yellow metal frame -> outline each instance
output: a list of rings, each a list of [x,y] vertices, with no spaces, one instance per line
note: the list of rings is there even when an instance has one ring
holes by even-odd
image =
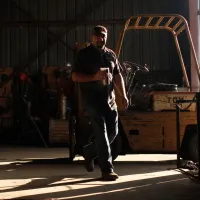
[[[187,35],[190,47],[190,52],[194,59],[197,72],[199,80],[200,80],[200,69],[197,57],[192,39],[187,20],[182,16],[180,15],[168,14],[164,15],[162,14],[158,14],[156,15],[143,15],[131,16],[131,17],[127,19],[121,32],[120,33],[117,43],[116,49],[115,51],[117,56],[121,55],[120,54],[121,48],[125,33],[128,30],[134,29],[139,30],[167,30],[171,32],[174,38],[174,39],[181,64],[182,69],[187,89],[190,91],[190,85],[187,74],[186,70],[185,65],[180,47],[179,41],[178,40],[178,36],[185,30]]]

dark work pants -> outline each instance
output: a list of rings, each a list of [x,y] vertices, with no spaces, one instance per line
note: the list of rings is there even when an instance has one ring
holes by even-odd
[[[109,108],[102,110],[96,109],[92,109],[91,107],[87,110],[90,117],[91,123],[93,129],[93,133],[95,138],[95,141],[89,144],[90,154],[93,158],[98,157],[98,162],[102,172],[113,172],[112,156],[111,151],[110,145],[114,140],[118,133],[118,113],[116,108],[112,110]]]

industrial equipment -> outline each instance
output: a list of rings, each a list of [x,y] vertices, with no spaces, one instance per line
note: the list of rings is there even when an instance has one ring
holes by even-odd
[[[13,75],[13,71],[12,68],[1,68],[0,71],[0,139],[1,141],[8,140],[10,135],[11,134],[8,134],[12,128],[13,124],[13,98],[12,91],[13,83],[12,79]]]
[[[194,59],[198,77],[200,77],[200,73],[199,66],[193,44],[188,24],[185,18],[179,15],[165,14],[167,15],[143,15],[133,16],[127,19],[121,32],[117,42],[117,46],[115,51],[118,57],[120,56],[120,51],[122,46],[126,31],[137,30],[150,30],[154,31],[159,30],[166,30],[171,32],[173,37],[181,65],[186,89],[183,91],[179,91],[177,84],[161,83],[156,83],[152,85],[138,85],[138,83],[134,81],[135,74],[139,71],[146,73],[149,71],[148,66],[143,66],[127,61],[121,61],[122,65],[124,68],[124,77],[127,88],[128,96],[132,103],[126,112],[121,111],[120,104],[120,98],[116,92],[119,111],[120,124],[119,125],[120,133],[112,145],[113,161],[119,154],[136,153],[177,153],[176,126],[176,102],[179,100],[194,100],[197,91],[191,91],[191,89],[183,57],[179,43],[179,38],[185,31],[190,48],[190,52]],[[181,148],[180,153],[182,158],[196,162],[198,161],[198,151],[195,150],[198,148],[197,135],[196,104],[194,102],[190,103],[182,104],[180,119],[180,142]],[[82,154],[81,150],[82,146],[90,140],[92,132],[87,114],[81,106],[81,96],[78,84],[75,87],[75,99],[79,99],[77,103],[74,99],[76,109],[72,117],[73,118],[70,133],[72,137],[70,148],[70,158],[73,159],[76,154]]]

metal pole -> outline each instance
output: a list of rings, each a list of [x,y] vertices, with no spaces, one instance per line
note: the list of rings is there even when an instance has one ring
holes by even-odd
[[[196,108],[197,112],[196,110],[197,116],[197,128],[198,142],[198,178],[200,178],[200,166],[199,168],[200,160],[200,93],[199,91],[196,95],[196,99],[197,109]]]
[[[124,23],[125,21],[126,20],[116,19],[113,19],[109,20],[38,20],[20,21],[16,21],[2,22],[1,26],[4,27],[10,28],[13,27],[21,27],[19,28],[28,27],[41,27],[47,30],[48,30],[48,27],[66,27],[70,30],[75,27],[78,26],[91,25],[91,26],[99,24],[107,25],[120,24],[120,25]],[[55,36],[57,35],[50,31],[47,31],[51,34]],[[64,41],[61,40],[61,42],[65,44]],[[57,37],[58,38],[60,39],[61,38]]]
[[[192,91],[199,91],[199,85],[200,87],[199,80],[199,72],[195,71],[200,69],[198,66],[198,59],[200,55],[199,48],[199,17],[197,12],[198,12],[199,5],[199,0],[189,0],[189,16],[190,32],[190,36],[193,41],[191,45],[190,43],[191,53],[191,65],[190,69],[191,75],[191,85]]]
[[[177,168],[180,168],[180,108],[178,102],[176,105],[176,134],[177,148]]]
[[[180,46],[178,39],[176,35],[173,35],[174,37],[176,47],[177,51],[180,61],[181,65],[184,78],[186,85],[188,91],[190,91],[190,84],[188,78],[186,69],[182,54]]]

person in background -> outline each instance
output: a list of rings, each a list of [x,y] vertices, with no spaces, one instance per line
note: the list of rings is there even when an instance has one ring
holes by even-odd
[[[88,172],[92,172],[94,169],[94,159],[97,157],[102,174],[102,179],[107,180],[115,180],[119,177],[114,171],[114,167],[112,161],[112,157],[110,144],[114,141],[118,133],[118,113],[115,99],[114,86],[120,94],[122,100],[122,104],[125,110],[128,108],[128,99],[126,95],[124,80],[121,74],[121,66],[115,53],[110,49],[106,47],[107,37],[107,29],[101,25],[93,27],[93,32],[91,38],[91,43],[89,46],[78,51],[74,68],[72,71],[72,80],[79,83],[82,94],[83,101],[82,99],[83,106],[89,115],[94,133],[95,140],[83,147],[83,151],[85,160],[85,166]]]

